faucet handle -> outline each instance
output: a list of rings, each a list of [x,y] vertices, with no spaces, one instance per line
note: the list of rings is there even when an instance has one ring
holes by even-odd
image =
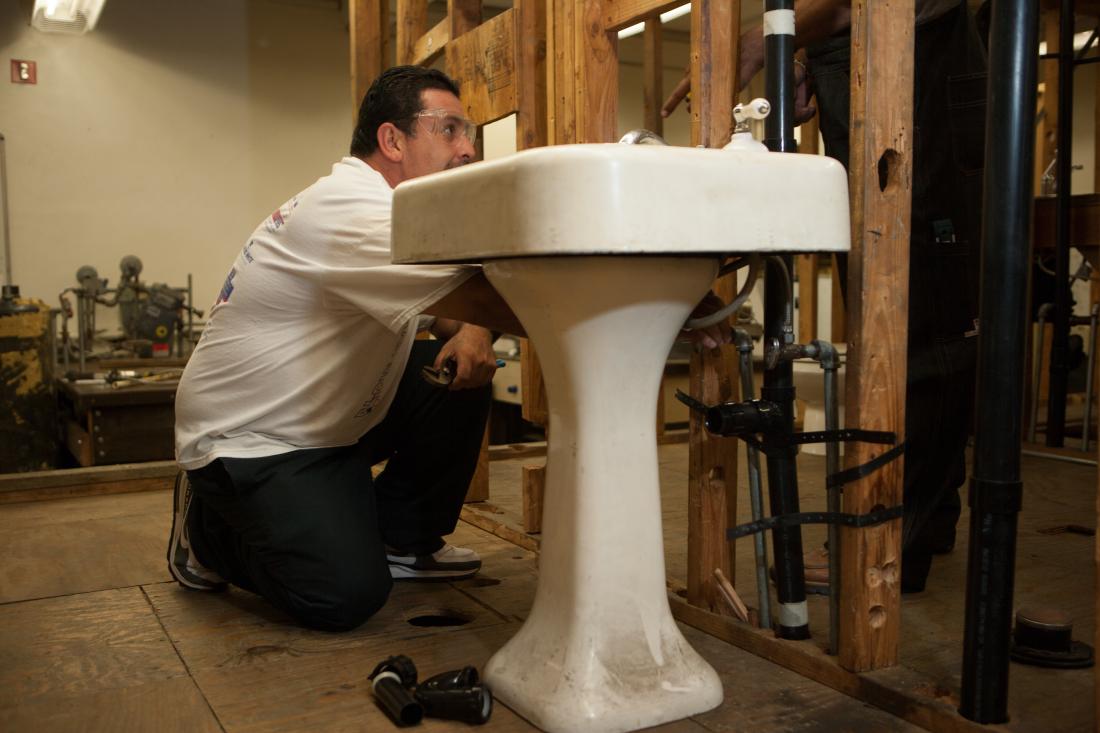
[[[747,103],[739,103],[733,109],[733,114],[736,125],[735,132],[749,132],[751,124],[749,120],[763,120],[771,113],[771,104],[767,99],[761,98],[756,98]]]

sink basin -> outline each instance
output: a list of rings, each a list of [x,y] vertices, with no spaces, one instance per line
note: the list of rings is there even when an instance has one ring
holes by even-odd
[[[550,733],[615,733],[658,725],[712,709],[723,701],[719,676],[687,643],[671,615],[666,594],[655,427],[656,403],[666,355],[686,318],[711,285],[723,254],[741,252],[846,251],[849,239],[847,180],[839,163],[815,156],[612,144],[563,146],[526,151],[506,158],[412,180],[397,187],[394,200],[393,249],[395,262],[482,262],[486,275],[522,321],[541,358],[551,425],[538,587],[525,625],[488,661],[483,674],[497,699]]]
[[[620,144],[550,146],[407,181],[396,188],[393,209],[393,262],[476,262],[492,258],[547,255],[724,253],[747,252],[847,252],[850,239],[846,172],[837,161],[821,156]]]

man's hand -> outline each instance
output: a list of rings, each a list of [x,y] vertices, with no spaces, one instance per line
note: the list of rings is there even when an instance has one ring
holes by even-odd
[[[434,364],[435,369],[440,369],[450,361],[454,364],[453,371],[454,377],[448,389],[454,390],[481,387],[491,381],[497,368],[495,354],[493,350],[491,332],[485,328],[463,323],[444,344]]]
[[[707,349],[714,349],[721,345],[732,342],[732,330],[729,324],[729,319],[725,318],[721,322],[703,329],[682,330],[679,337],[683,340],[688,340],[701,345]],[[691,313],[690,318],[700,318],[714,313],[726,306],[725,302],[711,291],[707,294]]]

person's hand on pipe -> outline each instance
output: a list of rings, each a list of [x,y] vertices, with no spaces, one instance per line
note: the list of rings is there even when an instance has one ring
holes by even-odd
[[[811,103],[813,92],[812,78],[802,60],[796,57],[794,74],[795,78],[794,121],[797,126],[813,118],[816,113],[816,106]],[[742,40],[741,89],[747,84],[749,79],[759,71],[763,64],[762,41],[758,44],[745,43],[750,38],[763,37],[756,34],[747,34]],[[662,117],[669,117],[679,104],[686,99],[687,109],[690,113],[690,98],[691,76],[689,67],[680,81],[666,99],[661,108]],[[754,58],[747,58],[746,54],[752,57],[757,53],[756,45],[760,46],[759,64]],[[753,69],[746,79],[746,73],[750,68]]]
[[[851,0],[796,0],[794,8],[796,17],[795,49],[802,49],[851,26]],[[740,49],[738,90],[744,89],[748,83],[764,66],[765,44],[761,26],[745,31],[740,38]],[[667,117],[689,93],[691,82],[689,69],[662,106],[662,116]],[[809,94],[804,95],[805,104],[800,108],[796,92],[795,124],[809,119]],[[805,79],[805,70],[796,65],[796,84],[801,85]]]
[[[714,349],[721,345],[732,342],[732,330],[728,319],[724,319],[719,323],[702,329],[682,330],[679,335],[680,340],[686,340],[698,344],[707,349]],[[726,303],[711,290],[700,302],[691,313],[690,318],[699,318],[715,313],[725,307]]]
[[[496,356],[493,349],[491,332],[487,329],[469,324],[462,324],[444,344],[435,360],[434,367],[440,371],[446,364],[454,376],[448,388],[454,390],[480,387],[491,382],[497,368]]]

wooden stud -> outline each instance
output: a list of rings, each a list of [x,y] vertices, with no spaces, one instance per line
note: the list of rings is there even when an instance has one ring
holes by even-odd
[[[1042,175],[1055,158],[1058,143],[1057,139],[1059,102],[1058,67],[1058,59],[1045,59],[1040,61],[1039,69],[1043,87],[1041,112],[1038,118],[1035,178],[1035,193],[1040,193]],[[1043,38],[1046,44],[1047,53],[1055,53],[1059,50],[1060,9],[1042,11],[1041,22]]]
[[[573,28],[574,39],[576,88],[573,100],[576,116],[576,143],[594,143],[611,142],[618,138],[618,50],[616,33],[605,26],[602,0],[576,0],[577,9]]]
[[[548,144],[548,88],[547,59],[548,53],[546,0],[522,0],[514,7],[516,28],[514,36],[519,42],[516,52],[516,149],[523,150]],[[523,338],[521,345],[522,414],[524,418],[547,429],[549,420],[546,393],[538,358],[529,340]],[[542,506],[545,489],[546,474],[545,465],[539,470],[523,469],[522,494],[524,528],[531,533],[541,531]]]
[[[513,112],[516,108],[515,28],[514,9],[510,9],[446,44],[447,71],[462,85],[462,103],[468,118],[481,125],[497,120]]]
[[[449,28],[450,39],[456,39],[462,35],[477,28],[482,22],[482,0],[447,0]]]
[[[389,5],[388,0],[350,0],[348,5],[350,37],[351,87],[353,110],[353,119],[357,120],[359,108],[369,86],[387,66],[388,50],[388,25]]]
[[[663,87],[663,61],[662,26],[658,16],[646,20],[643,36],[643,92],[644,128],[663,136],[663,118],[660,113],[664,98]]]
[[[799,283],[799,325],[798,338],[800,342],[807,343],[818,338],[817,324],[820,310],[818,277],[821,259],[817,254],[796,256],[796,266]],[[819,119],[817,115],[800,125],[801,140],[799,146],[799,153],[815,155],[819,153]]]
[[[736,97],[737,63],[739,52],[740,20],[740,0],[695,0],[691,15],[691,99],[692,129],[691,140],[693,146],[722,147],[729,141],[732,128],[732,108]]]
[[[515,61],[516,93],[516,147],[518,151],[548,145],[547,84],[547,11],[546,0],[521,0],[514,8],[516,26],[513,37],[518,41]]]
[[[539,538],[530,536],[518,530],[499,520],[496,515],[503,514],[502,510],[489,503],[476,504],[463,506],[460,517],[463,521],[522,548],[534,552],[539,552],[540,542]]]
[[[720,613],[729,613],[715,581],[715,568],[734,580],[734,545],[725,538],[726,529],[736,523],[737,441],[712,437],[704,430],[699,414],[692,413],[689,419],[688,603]],[[715,0],[698,0],[693,5],[691,22],[692,144],[719,148],[728,142],[732,125],[732,108],[736,90],[740,11],[740,3]],[[736,398],[737,355],[734,347],[727,345],[718,349],[693,353],[689,373],[689,392],[707,405]],[[728,276],[718,287],[718,294],[728,302],[736,288]]]
[[[641,21],[648,20],[661,13],[679,6],[683,4],[683,0],[604,0],[603,7],[602,27],[609,31],[617,31]]]
[[[522,519],[524,531],[530,533],[540,533],[543,513],[544,494],[546,482],[546,464],[541,465],[526,465],[522,467]]]
[[[428,31],[427,20],[427,0],[397,0],[396,47],[396,65],[412,64],[416,54],[416,42]]]
[[[528,421],[546,427],[549,422],[549,417],[546,396],[545,385],[542,379],[540,366],[534,348],[529,340],[525,339],[521,343],[521,368],[522,418]]]
[[[572,124],[573,114],[572,106],[566,103],[566,99],[572,99],[572,82],[568,64],[572,57],[572,23],[571,16],[573,4],[564,0],[547,0],[547,20],[546,47],[548,71],[547,78],[548,120],[547,133],[547,145],[560,144],[571,141],[574,136]]]
[[[690,605],[670,592],[669,601],[673,615],[677,620],[810,679],[893,714],[920,728],[941,733],[985,733],[991,728],[968,720],[958,714],[948,695],[935,694],[943,688],[942,681],[929,678],[902,666],[873,675],[856,674],[844,669],[817,644],[795,643],[777,638],[772,630],[754,628],[727,616],[721,616]]]
[[[736,524],[737,441],[710,435],[702,425],[702,416],[693,410],[689,417],[688,549],[687,572],[688,602],[716,613],[728,613],[728,607],[723,602],[713,574],[719,568],[727,577],[734,578],[735,560],[734,544],[726,539],[726,530]],[[737,353],[734,347],[726,344],[718,349],[692,352],[689,378],[689,393],[707,405],[736,399],[737,391],[731,375],[737,375]]]
[[[818,275],[820,263],[820,256],[814,254],[796,256],[796,268],[799,285],[798,312],[798,340],[802,343],[808,343],[818,337],[817,323],[820,310],[819,297]],[[819,119],[816,115],[800,125],[800,135],[799,152],[805,154],[819,154]]]
[[[831,308],[830,331],[830,342],[839,344],[847,342],[847,305],[844,298],[842,284],[838,262],[837,255],[831,255]]]
[[[817,338],[818,300],[818,280],[819,258],[816,254],[796,256],[796,268],[799,285],[798,312],[798,340],[802,343],[808,343]]]
[[[820,308],[819,297],[818,275],[820,264],[820,257],[814,254],[796,256],[796,267],[799,284],[799,304],[798,311],[799,325],[798,338],[801,343],[808,343],[818,337],[817,325]],[[819,119],[816,115],[811,119],[801,124],[799,152],[805,154],[819,154]]]
[[[851,168],[852,246],[849,262],[850,329],[847,356],[847,411],[849,423],[862,429],[891,431],[904,441],[908,294],[909,234],[912,158],[912,95],[898,92],[913,88],[914,0],[900,0],[890,3],[856,0],[852,4]],[[839,660],[847,670],[863,671],[897,664],[900,617],[901,521],[896,519],[870,528],[841,528],[841,598]],[[903,464],[900,458],[844,489],[844,512],[861,514],[902,504]],[[865,463],[882,452],[882,447],[858,443],[848,445],[845,458],[847,468]]]
[[[451,38],[451,25],[450,18],[445,18],[434,26],[426,33],[415,40],[411,55],[408,59],[408,64],[427,66],[433,63],[444,51]]]

